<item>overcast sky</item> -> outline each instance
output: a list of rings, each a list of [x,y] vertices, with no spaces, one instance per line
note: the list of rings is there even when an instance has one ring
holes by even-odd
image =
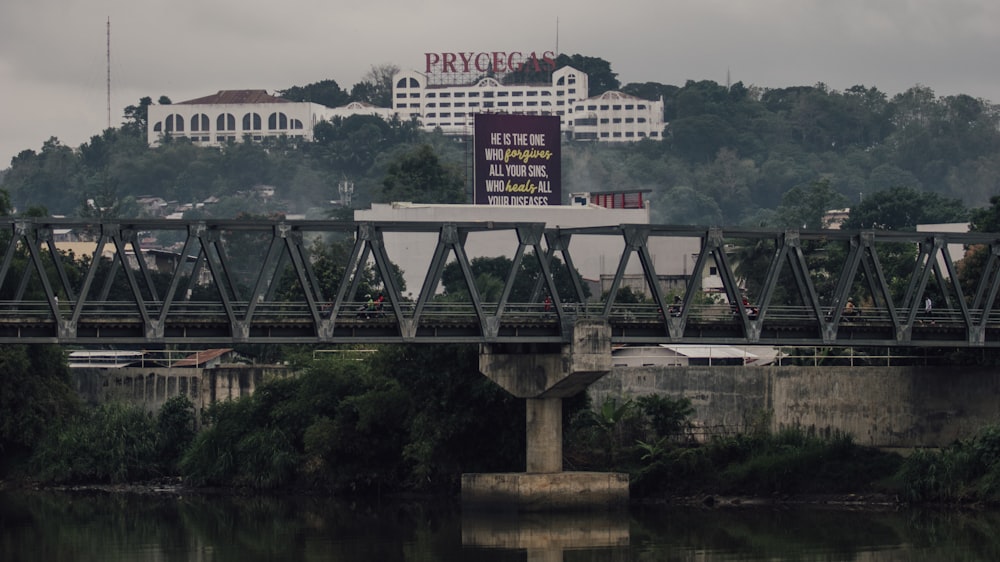
[[[838,91],[859,84],[876,87],[892,96],[918,84],[931,88],[939,96],[965,94],[1000,102],[1000,1],[987,0],[621,0],[617,2],[582,0],[509,0],[490,2],[459,0],[375,0],[343,2],[324,0],[1,0],[0,11],[0,139],[0,170],[22,149],[40,150],[43,142],[53,136],[74,149],[107,127],[107,20],[111,22],[111,124],[120,126],[124,108],[145,96],[183,101],[229,89],[282,89],[332,78],[347,91],[374,65],[389,64],[421,71],[428,52],[548,51],[597,57],[608,60],[622,83],[650,81],[681,86],[688,79],[726,82],[727,69],[733,82],[772,88],[823,83]]]

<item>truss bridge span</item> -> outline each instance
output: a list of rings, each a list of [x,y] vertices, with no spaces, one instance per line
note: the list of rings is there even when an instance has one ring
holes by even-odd
[[[1000,347],[1000,309],[996,303],[1000,280],[1000,235],[973,233],[858,231],[788,231],[657,225],[624,225],[571,229],[549,228],[539,223],[457,222],[453,223],[248,220],[188,221],[152,219],[93,222],[69,219],[8,219],[0,243],[0,343],[133,344],[329,343],[457,342],[503,344],[566,344],[572,337],[574,324],[583,319],[608,323],[613,344],[688,343],[793,346]],[[587,279],[575,265],[595,258],[595,247],[609,248],[600,258],[600,279]],[[669,248],[685,248],[682,264],[667,259]]]

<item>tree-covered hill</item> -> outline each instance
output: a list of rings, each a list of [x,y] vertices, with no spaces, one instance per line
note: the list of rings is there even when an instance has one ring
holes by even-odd
[[[921,85],[891,97],[874,87],[856,86],[842,92],[818,85],[773,89],[692,80],[681,86],[649,82],[620,85],[608,62],[594,57],[561,55],[558,64],[572,64],[591,74],[591,96],[611,88],[649,99],[664,98],[666,127],[664,140],[621,145],[563,140],[562,189],[565,198],[571,192],[649,189],[654,221],[663,223],[790,226],[789,206],[803,205],[803,194],[822,195],[814,204],[852,206],[878,194],[917,192],[935,196],[952,217],[951,206],[983,207],[1000,191],[1000,111],[990,102],[963,95],[940,97]],[[134,216],[148,211],[136,202],[144,196],[157,196],[175,206],[192,205],[191,213],[226,218],[241,214],[307,213],[327,217],[341,181],[355,184],[353,207],[364,207],[374,201],[407,200],[430,202],[461,202],[471,187],[470,145],[465,141],[421,130],[413,123],[358,116],[318,126],[313,142],[278,139],[256,144],[235,143],[221,148],[198,148],[185,141],[170,141],[151,149],[145,142],[145,115],[151,97],[125,109],[123,126],[106,130],[75,149],[53,137],[38,150],[25,150],[13,159],[0,184],[19,213],[41,208],[54,215]],[[330,79],[280,92],[292,99],[328,103],[384,101],[394,67],[382,64],[348,92]],[[274,197],[261,201],[253,188],[262,185],[274,187]],[[217,204],[198,206],[211,197]]]

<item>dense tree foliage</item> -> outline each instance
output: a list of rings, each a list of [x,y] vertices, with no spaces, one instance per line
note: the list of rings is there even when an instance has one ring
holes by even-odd
[[[368,363],[348,360],[311,361],[296,378],[271,381],[245,400],[215,404],[208,413],[209,428],[197,435],[180,466],[189,483],[271,488],[295,484],[347,494],[379,493],[406,490],[456,490],[460,473],[493,470],[519,470],[524,464],[523,401],[514,398],[478,373],[477,348],[457,345],[437,346],[386,346]]]

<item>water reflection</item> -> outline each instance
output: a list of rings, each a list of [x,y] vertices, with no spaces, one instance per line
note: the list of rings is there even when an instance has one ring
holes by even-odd
[[[616,512],[539,514],[494,514],[478,512],[463,513],[461,520],[463,546],[526,551],[528,561],[563,562],[565,550],[602,549],[626,553],[629,542],[629,514]]]
[[[619,514],[592,514],[584,517],[554,516],[512,517],[508,515],[460,512],[456,506],[415,503],[374,506],[344,503],[324,498],[283,498],[211,496],[165,496],[34,492],[30,493],[0,493],[0,560],[115,561],[220,561],[251,562],[267,560],[420,561],[475,560],[479,562],[522,560],[568,561],[739,560],[979,561],[1000,559],[1000,514],[993,512],[864,511],[776,508],[635,510]]]

